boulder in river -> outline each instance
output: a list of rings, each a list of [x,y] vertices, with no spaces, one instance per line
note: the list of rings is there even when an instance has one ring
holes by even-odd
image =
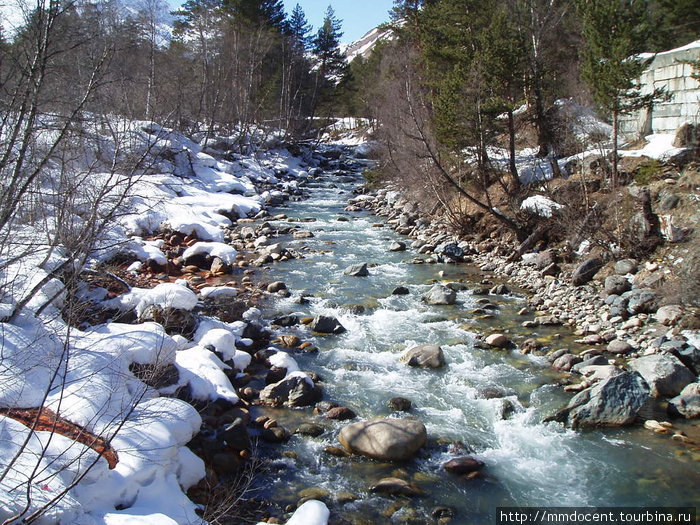
[[[312,331],[323,334],[340,334],[345,332],[347,330],[342,325],[335,317],[322,315],[314,317],[310,325]]]
[[[392,477],[382,479],[377,483],[371,487],[370,492],[392,495],[415,496],[419,496],[425,494],[422,490],[416,486],[404,480]]]
[[[410,292],[408,288],[404,286],[398,286],[392,291],[392,295],[408,295]]]
[[[443,467],[448,473],[458,475],[466,475],[479,470],[485,466],[483,462],[470,456],[464,456],[451,459],[444,464]]]
[[[671,415],[684,417],[688,419],[692,419],[700,417],[700,382],[695,382],[686,386],[679,395],[671,399],[669,402],[668,410]]]
[[[401,361],[406,362],[409,366],[427,368],[442,368],[445,364],[445,360],[442,348],[436,344],[424,344],[410,349],[401,357]]]
[[[321,399],[321,390],[307,375],[302,372],[294,372],[278,382],[269,385],[262,390],[259,396],[261,401],[266,404],[273,406],[279,406],[283,405],[291,407],[300,407],[312,405]]]
[[[503,334],[498,333],[496,334],[492,334],[486,337],[484,342],[489,346],[497,348],[506,348],[510,343],[509,339]]]
[[[392,252],[402,252],[406,250],[406,245],[404,242],[398,241],[393,241],[389,247],[389,251]]]
[[[410,459],[425,445],[427,438],[427,433],[424,425],[418,421],[407,419],[377,419],[375,420],[353,423],[343,428],[338,437],[341,444],[347,451],[382,461],[402,461]]]
[[[572,398],[568,406],[554,416],[544,421],[554,420],[567,423],[573,428],[579,428],[609,426],[621,426],[631,424],[636,418],[639,412],[650,398],[650,388],[638,372],[623,372],[582,391]]]
[[[457,261],[461,261],[464,254],[464,250],[456,243],[452,242],[446,242],[448,243],[443,243],[436,246],[434,252],[435,253],[450,260]]]
[[[388,404],[388,408],[392,411],[397,412],[409,412],[412,407],[412,403],[409,399],[402,397],[394,397],[389,400]]]
[[[678,358],[671,354],[662,353],[637,358],[629,361],[628,366],[639,373],[650,387],[652,396],[657,397],[672,397],[678,395],[683,389],[687,385],[695,381],[695,376]]]
[[[361,277],[369,276],[368,266],[367,263],[361,263],[355,264],[350,266],[345,269],[343,273],[348,276]]]
[[[436,284],[428,292],[422,296],[422,300],[428,304],[433,305],[451,305],[456,303],[456,292],[448,287],[442,285]]]

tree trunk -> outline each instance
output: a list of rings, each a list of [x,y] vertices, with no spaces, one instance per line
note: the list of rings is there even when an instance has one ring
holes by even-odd
[[[612,158],[612,165],[611,186],[613,190],[617,188],[618,170],[618,136],[619,114],[616,108],[613,112],[613,135]]]
[[[514,192],[520,185],[520,181],[516,165],[516,160],[515,127],[513,111],[509,108],[507,113],[508,119],[509,147],[509,168],[514,184]]]

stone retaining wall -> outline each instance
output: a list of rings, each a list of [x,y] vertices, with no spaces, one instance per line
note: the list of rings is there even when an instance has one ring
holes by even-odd
[[[647,70],[641,75],[642,94],[652,93],[653,89],[665,87],[672,96],[671,101],[655,103],[651,110],[645,109],[620,118],[620,136],[633,140],[654,133],[674,133],[683,123],[700,124],[700,83],[691,76],[692,66],[682,61],[700,60],[700,39],[683,47],[657,54]]]

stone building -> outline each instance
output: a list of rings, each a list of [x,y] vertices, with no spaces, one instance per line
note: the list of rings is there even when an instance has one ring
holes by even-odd
[[[700,60],[700,39],[682,47],[656,54],[652,62],[641,76],[642,94],[650,93],[657,88],[665,87],[672,97],[669,101],[657,102],[651,107],[620,118],[620,135],[628,139],[633,140],[654,133],[675,133],[677,129],[686,123],[693,125],[696,130],[700,121],[700,83],[690,75],[694,70],[686,61]]]

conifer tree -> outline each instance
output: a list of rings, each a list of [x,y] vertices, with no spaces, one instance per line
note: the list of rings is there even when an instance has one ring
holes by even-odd
[[[345,72],[346,66],[345,58],[340,48],[340,39],[343,34],[341,30],[342,22],[335,15],[333,8],[329,4],[323,22],[313,40],[312,51],[317,61],[317,67],[312,116],[320,104],[330,105],[333,90]]]
[[[645,51],[648,36],[651,32],[648,22],[648,2],[644,0],[577,0],[577,5],[583,20],[583,32],[585,43],[582,52],[582,77],[590,85],[594,99],[601,109],[611,115],[613,128],[612,161],[612,172],[611,183],[613,188],[617,185],[618,173],[618,133],[620,116],[648,106],[665,98],[664,90],[658,89],[648,94],[642,94],[639,78],[652,59],[639,58],[639,54]]]

